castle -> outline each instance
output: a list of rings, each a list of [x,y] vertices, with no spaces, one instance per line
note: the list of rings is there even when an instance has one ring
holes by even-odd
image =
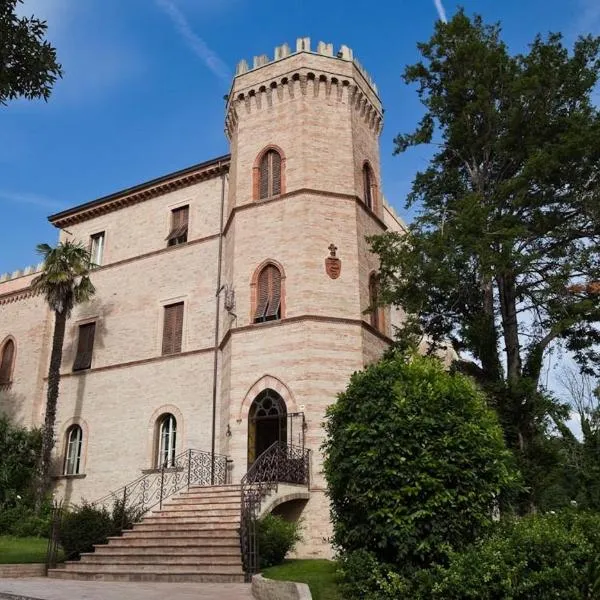
[[[365,312],[376,300],[378,259],[370,251],[365,236],[404,229],[402,223],[382,197],[379,146],[383,111],[376,86],[346,45],[336,52],[331,44],[319,43],[314,52],[308,38],[300,38],[294,51],[286,44],[275,49],[274,61],[264,55],[239,63],[226,103],[225,128],[231,153],[49,216],[62,241],[73,240],[89,245],[96,266],[90,275],[97,291],[91,302],[77,306],[68,322],[64,348],[56,429],[56,494],[68,501],[92,500],[165,463],[189,447],[229,456],[232,482],[239,481],[263,450],[279,438],[312,449],[309,493],[299,507],[305,532],[297,554],[301,556],[328,556],[330,525],[320,449],[326,408],[346,386],[353,372],[378,359],[389,344],[393,325],[402,322],[402,311],[388,308]],[[43,298],[29,289],[38,266],[0,277],[0,409],[22,425],[42,425],[54,318]]]

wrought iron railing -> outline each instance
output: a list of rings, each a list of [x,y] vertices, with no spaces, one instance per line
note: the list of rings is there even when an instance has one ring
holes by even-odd
[[[159,468],[146,473],[135,480],[91,503],[95,507],[108,509],[115,523],[115,533],[120,534],[124,529],[128,528],[149,510],[158,505],[161,509],[164,501],[178,492],[193,485],[207,486],[214,485],[223,485],[228,483],[229,462],[226,456],[213,454],[209,452],[189,449],[176,456],[170,464],[166,463]],[[52,515],[47,557],[47,565],[51,568],[56,566],[61,527],[64,511],[62,505],[55,505]]]
[[[310,450],[279,441],[274,443],[257,458],[241,481],[241,489],[242,497],[240,538],[244,571],[248,582],[260,569],[260,550],[258,540],[258,521],[262,500],[270,493],[276,491],[279,483],[285,483],[309,485]]]

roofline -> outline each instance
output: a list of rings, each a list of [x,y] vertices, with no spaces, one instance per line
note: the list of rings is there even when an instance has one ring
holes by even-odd
[[[162,176],[99,198],[48,216],[48,221],[58,228],[70,223],[84,220],[93,216],[85,217],[84,213],[92,212],[97,213],[111,212],[106,206],[118,200],[123,200],[127,197],[134,197],[144,191],[150,192],[151,197],[157,194],[151,193],[153,187],[157,191],[166,184],[174,180],[180,180],[181,184],[176,187],[187,186],[196,181],[186,180],[186,176],[196,175],[200,172],[206,172],[207,178],[218,175],[223,163],[229,163],[231,155],[227,154]],[[145,198],[138,198],[133,202],[142,200]],[[210,167],[217,167],[216,171]],[[168,190],[158,192],[163,193]]]

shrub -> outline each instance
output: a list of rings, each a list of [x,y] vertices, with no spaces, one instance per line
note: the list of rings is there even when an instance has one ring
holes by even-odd
[[[0,510],[0,535],[11,535],[17,537],[46,537],[49,535],[51,515],[51,505],[48,503],[44,503],[39,513],[37,513],[31,508],[22,504],[17,505],[7,509]]]
[[[81,553],[93,551],[94,544],[106,543],[109,536],[117,534],[118,530],[109,511],[105,507],[97,508],[85,502],[80,506],[63,514],[63,520],[60,530],[59,540],[64,550],[66,559],[78,559]]]
[[[301,538],[299,531],[299,523],[287,521],[280,517],[272,514],[268,514],[258,521],[258,536],[260,563],[261,568],[277,565],[282,563],[286,555],[289,551],[293,550],[296,544]]]
[[[6,416],[0,415],[0,509],[11,508],[19,504],[29,505],[33,499],[32,484],[37,460],[41,447],[41,434],[39,430],[30,430],[12,424]]]
[[[331,501],[335,543],[342,554],[365,549],[381,564],[401,565],[408,572],[444,561],[451,550],[465,547],[490,526],[494,506],[502,491],[515,485],[516,479],[495,413],[487,407],[484,396],[467,376],[445,371],[438,359],[415,356],[408,357],[396,353],[354,375],[347,389],[327,413],[324,467]]]
[[[495,532],[465,551],[451,554],[449,567],[437,569],[432,575],[432,586],[427,590],[424,586],[414,598],[429,598],[442,600],[492,600],[498,598],[509,600],[546,600],[551,597],[563,600],[590,600],[600,597],[600,515],[570,512],[556,515],[532,516],[500,525]]]

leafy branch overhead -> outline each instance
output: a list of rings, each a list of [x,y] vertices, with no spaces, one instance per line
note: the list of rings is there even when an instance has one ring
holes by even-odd
[[[23,0],[0,0],[0,104],[6,105],[8,101],[21,97],[29,99],[43,98],[47,100],[58,77],[62,77],[62,66],[57,62],[56,51],[45,38],[47,23],[34,17],[19,17],[16,12],[17,4]]]
[[[415,84],[426,113],[413,133],[396,136],[396,154],[420,144],[433,144],[434,154],[426,170],[417,174],[406,205],[418,207],[419,213],[406,236],[390,233],[370,239],[381,260],[382,301],[402,305],[413,317],[409,325],[435,341],[452,340],[456,350],[475,359],[458,362],[489,389],[504,390],[497,398],[501,417],[519,449],[523,452],[552,410],[538,395],[544,355],[558,342],[572,352],[583,370],[592,371],[600,366],[600,293],[600,115],[591,98],[600,72],[600,38],[581,37],[569,52],[558,33],[535,38],[525,54],[511,55],[501,38],[501,28],[459,11],[448,24],[439,22],[430,41],[418,45],[423,60],[406,68],[404,79],[409,84]]]

